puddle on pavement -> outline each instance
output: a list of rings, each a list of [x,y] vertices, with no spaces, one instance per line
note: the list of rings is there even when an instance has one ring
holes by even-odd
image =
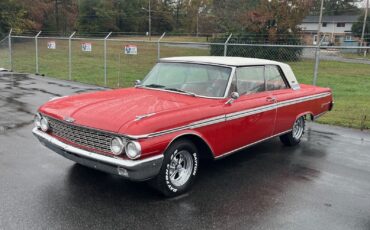
[[[24,74],[2,73],[0,76],[0,85],[1,93],[0,91],[1,106],[6,109],[0,113],[0,135],[5,133],[9,130],[18,129],[30,124],[33,123],[33,112],[30,111],[27,103],[21,101],[20,98],[34,94],[35,88],[25,88],[20,85],[32,85],[31,79],[28,75]]]
[[[0,125],[0,135],[5,134],[8,130],[17,129],[24,127],[33,123],[33,120],[29,121],[17,123],[5,124]]]
[[[31,77],[27,74],[9,73],[5,72],[0,74],[0,106],[4,108],[0,114],[0,135],[5,133],[10,130],[18,129],[30,124],[32,124],[34,115],[30,104],[24,102],[24,98],[31,97],[37,93],[50,95],[53,97],[59,97],[64,95],[52,91],[54,85],[54,89],[63,88],[67,88],[73,92],[74,94],[79,93],[102,90],[102,88],[96,87],[83,87],[73,86],[67,83],[62,83],[50,81],[47,79],[42,79],[43,85],[38,83],[39,79]]]
[[[297,164],[293,164],[289,169],[290,172],[296,177],[304,180],[311,181],[318,177],[320,175],[320,171]]]

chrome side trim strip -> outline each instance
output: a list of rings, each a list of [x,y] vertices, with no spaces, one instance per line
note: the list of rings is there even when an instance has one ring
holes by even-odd
[[[278,108],[281,107],[286,106],[303,102],[316,99],[317,99],[332,95],[328,92],[326,93],[322,93],[314,95],[307,96],[299,98],[289,100],[276,103],[278,104]]]
[[[277,107],[277,105],[276,104],[273,104],[269,105],[256,108],[246,110],[234,113],[228,114],[226,116],[226,120],[232,120],[244,117],[249,116],[260,113],[276,109]]]
[[[225,120],[225,115],[221,115],[221,116],[214,117],[207,119],[206,119],[191,123],[188,125],[183,126],[175,128],[162,131],[153,133],[146,135],[145,134],[146,138],[153,137],[154,137],[179,131],[187,129],[193,129],[218,123],[226,121]]]
[[[322,93],[320,94],[307,96],[299,98],[289,100],[275,103],[270,105],[263,106],[255,108],[232,113],[226,115],[226,120],[231,120],[240,118],[260,113],[276,109],[282,107],[291,105],[303,102],[320,98],[325,97],[331,95],[331,93]]]
[[[259,107],[245,110],[206,119],[195,122],[179,127],[161,131],[148,134],[135,136],[129,135],[124,135],[133,139],[142,139],[146,138],[155,137],[171,133],[188,129],[192,129],[206,126],[240,118],[249,116],[268,111],[273,110],[278,108],[295,104],[316,99],[322,98],[331,95],[331,92],[322,93],[289,100],[275,103],[273,104]]]
[[[191,123],[190,126],[192,128],[197,128],[214,124],[218,123],[223,122],[226,120],[226,116],[225,115],[221,115],[221,116],[214,117]]]
[[[241,147],[230,151],[222,154],[214,158],[216,159],[220,159],[230,155],[236,152],[241,150],[252,146],[267,140],[290,132],[292,131],[291,129],[286,131],[285,131],[271,136],[257,141]]]
[[[41,131],[36,128],[32,129],[33,134],[58,147],[66,151],[71,152],[77,155],[84,157],[114,165],[123,167],[127,169],[131,169],[139,166],[142,164],[152,161],[156,160],[161,159],[164,157],[162,153],[162,155],[158,155],[140,160],[129,160],[112,157],[107,156],[91,152],[68,145],[49,135],[48,134]]]

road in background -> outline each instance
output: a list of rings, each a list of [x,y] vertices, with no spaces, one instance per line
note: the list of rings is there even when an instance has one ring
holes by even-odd
[[[370,229],[370,133],[355,130],[309,123],[301,145],[294,147],[284,147],[277,138],[255,146],[224,159],[212,162],[201,162],[199,177],[190,193],[174,199],[166,199],[146,184],[127,181],[117,176],[110,175],[77,165],[45,148],[31,134],[33,115],[37,108],[52,97],[75,93],[99,90],[102,88],[70,82],[19,74],[0,74],[0,229],[173,229]]]
[[[320,60],[323,61],[335,61],[349,63],[367,64],[370,65],[370,59],[365,58],[360,55],[356,56],[356,52],[352,53],[353,57],[349,58],[343,57],[340,50],[338,49],[321,49],[320,52]],[[315,59],[315,53],[309,48],[304,48],[302,51],[302,58],[305,59]]]

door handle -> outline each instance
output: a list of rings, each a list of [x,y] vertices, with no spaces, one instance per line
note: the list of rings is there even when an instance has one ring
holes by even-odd
[[[267,97],[266,100],[268,102],[276,102],[277,101],[275,97]]]

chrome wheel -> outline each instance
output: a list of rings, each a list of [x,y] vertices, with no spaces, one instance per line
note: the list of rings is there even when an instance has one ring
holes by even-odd
[[[172,158],[169,165],[169,177],[170,181],[174,186],[179,187],[184,185],[189,179],[193,170],[194,165],[193,164],[193,159],[191,155],[188,151],[184,150],[180,150],[182,151],[175,152],[175,153]]]
[[[167,197],[171,197],[183,194],[189,190],[193,184],[197,175],[199,164],[199,158],[198,151],[194,143],[187,139],[183,138],[174,141],[166,150],[164,153],[164,157],[162,165],[158,175],[151,181],[154,186],[162,193]]]
[[[292,135],[294,139],[299,140],[303,134],[304,130],[304,119],[305,118],[301,117],[299,118],[295,121],[295,122],[293,126]]]

